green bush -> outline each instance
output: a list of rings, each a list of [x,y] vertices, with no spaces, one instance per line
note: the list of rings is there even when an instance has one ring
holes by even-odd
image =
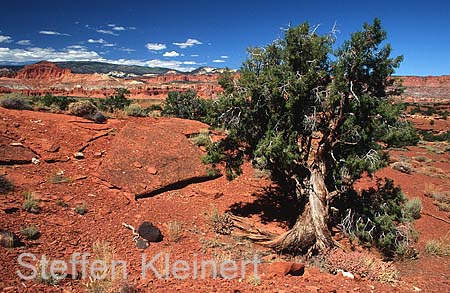
[[[206,114],[205,107],[203,100],[197,96],[195,91],[189,90],[185,92],[169,92],[168,96],[165,102],[164,108],[162,112],[163,115],[168,115],[186,119],[197,120],[202,121]]]
[[[356,192],[349,192],[344,199],[343,206],[350,207],[345,212],[340,215],[338,227],[352,239],[358,239],[359,241],[368,245],[374,245],[388,256],[411,253],[412,249],[412,244],[416,239],[416,233],[410,223],[412,215],[417,216],[417,202],[412,203],[409,210],[405,203],[405,199],[400,188],[395,186],[392,180],[385,178],[383,182],[380,178],[377,182],[377,188],[373,188],[363,191],[361,195],[356,194]]]
[[[69,109],[69,113],[76,116],[83,117],[91,115],[95,115],[98,111],[97,107],[92,103],[88,101],[79,101],[77,102],[71,103],[68,108]]]
[[[0,106],[4,108],[10,109],[21,110],[31,110],[32,108],[24,97],[16,96],[7,96],[0,100]]]
[[[118,110],[125,110],[123,109],[131,104],[131,100],[127,99],[126,96],[130,93],[127,89],[123,88],[119,88],[115,90],[115,95],[109,97],[103,100],[99,103],[99,106],[100,110],[112,113]]]
[[[200,146],[209,146],[207,145],[211,144],[211,140],[209,136],[209,131],[204,129],[200,131],[200,133],[190,138],[190,139],[195,145]]]
[[[33,240],[37,239],[40,235],[40,233],[37,227],[33,225],[28,226],[24,227],[19,232],[29,240]]]
[[[413,219],[418,219],[421,217],[422,205],[421,200],[418,198],[413,198],[405,203],[404,208],[406,215],[406,217],[409,217]]]
[[[44,106],[49,107],[55,107],[62,111],[67,110],[70,104],[75,102],[76,100],[73,98],[65,96],[54,96],[50,94],[48,94],[44,96],[39,98],[38,101],[42,103]]]
[[[146,110],[142,108],[139,104],[135,103],[134,103],[127,106],[124,108],[124,112],[129,116],[136,117],[146,117],[147,115]]]
[[[39,214],[41,209],[39,205],[39,200],[33,197],[32,193],[28,192],[24,194],[25,200],[23,205],[23,209],[28,212],[37,214],[38,212]]]

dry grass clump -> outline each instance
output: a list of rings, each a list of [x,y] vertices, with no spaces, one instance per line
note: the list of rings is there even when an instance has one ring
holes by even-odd
[[[399,273],[392,262],[385,262],[367,253],[355,252],[347,253],[341,250],[335,249],[330,251],[324,256],[325,266],[330,272],[335,273],[339,270],[343,270],[351,273],[360,275],[362,278],[366,278],[370,280],[382,282],[393,282],[399,279]]]
[[[427,242],[425,248],[425,252],[430,255],[443,256],[450,256],[450,238],[447,234],[447,236],[443,237],[438,240],[431,240]]]
[[[169,241],[174,242],[178,242],[182,237],[182,225],[180,222],[176,221],[171,221],[166,224],[166,225],[168,232],[168,237]]]
[[[450,212],[450,192],[446,191],[442,191],[439,187],[433,184],[426,184],[425,187],[424,191],[424,195],[433,199],[434,199],[434,205],[436,205],[439,209],[440,210],[446,212]]]
[[[222,213],[224,214],[219,213],[219,212],[216,207],[212,206],[210,210],[210,211],[204,213],[205,218],[211,223],[214,232],[219,234],[226,235],[230,235],[234,227],[233,222],[230,215],[227,213]]]

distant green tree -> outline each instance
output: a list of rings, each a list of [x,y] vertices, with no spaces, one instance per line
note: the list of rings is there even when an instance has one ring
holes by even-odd
[[[198,97],[195,91],[190,90],[183,92],[175,91],[173,92],[169,92],[165,102],[164,108],[162,112],[163,115],[170,115],[175,116],[180,118],[196,120],[202,120],[206,114],[205,104],[204,100]]]
[[[323,250],[334,246],[330,230],[330,212],[333,202],[352,187],[354,183],[365,172],[371,173],[387,164],[387,156],[383,150],[386,145],[403,144],[406,135],[389,135],[397,132],[415,134],[410,124],[401,117],[399,109],[393,106],[390,96],[399,94],[395,79],[391,77],[403,57],[391,58],[391,46],[383,43],[387,34],[382,28],[379,20],[375,19],[373,24],[364,24],[363,29],[352,34],[350,40],[346,41],[337,50],[333,50],[335,39],[333,34],[320,35],[306,23],[288,29],[283,37],[262,48],[249,48],[249,57],[240,70],[240,77],[232,87],[227,76],[222,82],[230,100],[230,106],[217,116],[229,131],[225,139],[210,147],[205,161],[211,163],[225,162],[229,173],[239,174],[240,166],[245,156],[249,157],[257,167],[270,170],[274,180],[295,194],[301,204],[297,221],[290,231],[264,244],[280,250],[309,251]]]
[[[132,101],[126,97],[126,96],[130,94],[129,90],[125,88],[118,88],[116,89],[115,90],[115,94],[101,101],[98,107],[99,107],[100,110],[109,112],[111,113],[117,110],[124,110],[124,108],[130,105]]]

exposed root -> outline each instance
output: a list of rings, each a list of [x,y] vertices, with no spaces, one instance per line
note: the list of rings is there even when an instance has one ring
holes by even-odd
[[[436,219],[444,222],[448,224],[450,224],[450,221],[449,221],[445,219],[434,215],[426,212],[422,212],[422,214],[429,216]]]

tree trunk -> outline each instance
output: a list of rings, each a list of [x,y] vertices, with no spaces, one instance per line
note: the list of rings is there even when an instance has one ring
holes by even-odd
[[[327,200],[328,191],[325,184],[323,169],[320,165],[316,165],[311,169],[310,182],[310,188],[308,194],[308,202],[296,222],[292,229],[273,240],[269,241],[264,244],[277,250],[284,251],[304,252],[320,251],[329,248],[333,246],[333,240],[327,224],[329,219],[328,212],[329,208]]]

